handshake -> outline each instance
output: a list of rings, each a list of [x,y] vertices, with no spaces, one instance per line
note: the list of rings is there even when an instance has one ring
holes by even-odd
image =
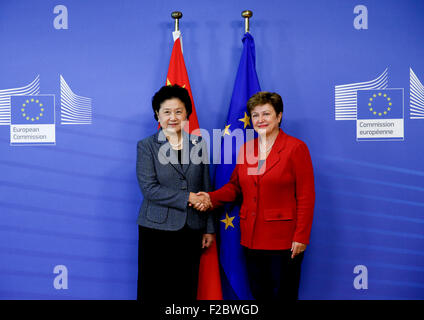
[[[200,192],[196,193],[190,192],[189,199],[189,206],[193,207],[197,210],[204,212],[212,208],[212,205],[209,194],[205,192]]]

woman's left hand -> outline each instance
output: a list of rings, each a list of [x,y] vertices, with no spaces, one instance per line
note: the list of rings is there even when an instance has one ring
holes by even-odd
[[[291,249],[292,253],[291,257],[292,259],[297,255],[305,251],[307,246],[308,245],[301,243],[292,241],[292,247]]]
[[[215,234],[203,234],[202,241],[202,248],[209,248],[215,239]]]

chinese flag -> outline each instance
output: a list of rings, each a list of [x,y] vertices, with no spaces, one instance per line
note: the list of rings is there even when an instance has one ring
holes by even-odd
[[[172,85],[176,84],[188,90],[191,99],[192,107],[192,113],[184,129],[187,132],[191,134],[194,130],[199,129],[199,125],[192,94],[186,69],[182,51],[182,47],[181,36],[179,31],[173,33],[174,37],[174,43],[167,75],[166,85]]]
[[[215,240],[210,248],[204,250],[201,256],[199,271],[199,278],[197,300],[222,300],[222,293],[219,269],[216,241]],[[199,129],[199,125],[191,90],[188,76],[183,56],[182,49],[181,35],[179,31],[173,33],[174,39],[174,43],[167,75],[166,85],[171,85],[176,84],[185,88],[188,90],[192,104],[192,113],[184,129],[187,132],[192,133],[194,130]]]

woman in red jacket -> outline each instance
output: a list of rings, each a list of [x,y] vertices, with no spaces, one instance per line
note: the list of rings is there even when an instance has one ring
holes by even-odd
[[[218,190],[209,193],[210,203],[205,205],[203,209],[209,206],[218,207],[227,202],[234,202],[241,193],[243,199],[240,211],[241,244],[245,249],[247,268],[252,293],[256,300],[297,300],[300,277],[300,270],[303,254],[309,241],[315,199],[313,169],[309,152],[305,143],[284,133],[280,128],[283,110],[283,101],[277,93],[259,92],[251,97],[246,105],[250,113],[253,126],[259,137],[249,141],[240,149],[236,166],[228,183]]]

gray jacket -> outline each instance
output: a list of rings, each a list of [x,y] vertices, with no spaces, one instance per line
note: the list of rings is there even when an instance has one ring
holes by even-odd
[[[136,169],[138,181],[144,198],[139,213],[137,223],[142,226],[162,230],[179,230],[186,224],[193,229],[198,229],[205,233],[215,233],[215,223],[212,212],[200,212],[188,206],[189,192],[212,191],[209,173],[209,160],[205,141],[200,137],[183,132],[183,145],[182,164],[178,163],[177,154],[171,147],[161,129],[157,133],[138,142],[137,147],[137,160]]]

